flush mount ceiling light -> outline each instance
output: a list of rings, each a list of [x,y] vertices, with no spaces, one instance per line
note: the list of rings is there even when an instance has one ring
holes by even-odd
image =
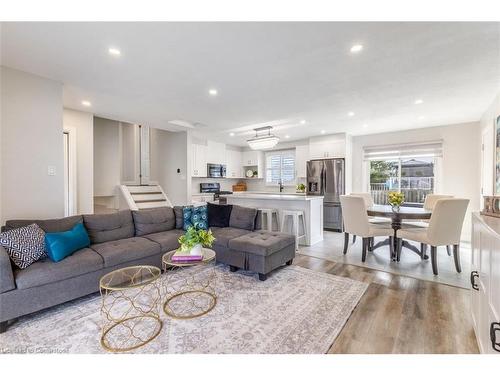
[[[207,92],[209,92],[209,95],[214,96],[216,96],[218,93],[219,92],[215,89],[211,89]]]
[[[360,44],[356,44],[352,46],[350,50],[351,53],[358,53],[362,51],[363,49],[363,45]]]
[[[81,104],[86,107],[90,107],[91,106],[91,102],[87,100],[83,100],[82,102],[81,100]]]
[[[320,130],[322,131],[319,133],[324,134],[327,132],[325,130]]]
[[[108,53],[113,56],[119,56],[121,55],[121,51],[119,49],[112,47],[111,47],[108,49]]]
[[[236,133],[232,132],[228,134],[232,137],[236,135],[234,134]]]
[[[423,100],[422,99],[419,99],[415,100],[414,104],[417,105],[424,103],[423,102]]]
[[[302,120],[301,119],[300,124],[306,124],[306,120]]]
[[[255,137],[251,139],[247,140],[249,147],[254,150],[263,150],[272,148],[277,145],[279,141],[279,137],[276,136],[270,133],[272,126],[262,127],[253,129],[256,133]]]
[[[351,111],[352,112],[348,112],[348,116],[351,117],[352,117],[356,114],[355,113]]]

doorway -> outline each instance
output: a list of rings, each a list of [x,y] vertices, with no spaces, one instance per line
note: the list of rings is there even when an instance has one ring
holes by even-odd
[[[64,173],[64,217],[75,215],[77,211],[76,202],[76,148],[75,131],[71,129],[65,129],[63,132],[63,145],[64,161],[63,165]]]

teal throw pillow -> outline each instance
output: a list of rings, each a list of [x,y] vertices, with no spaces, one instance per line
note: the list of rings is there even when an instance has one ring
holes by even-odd
[[[183,207],[183,228],[185,231],[191,226],[195,226],[196,229],[208,229],[208,222],[207,205],[192,207]]]
[[[45,235],[45,240],[46,250],[49,257],[53,262],[58,262],[77,251],[90,245],[90,240],[87,232],[83,224],[84,223],[77,223],[71,230],[63,232],[47,233]]]

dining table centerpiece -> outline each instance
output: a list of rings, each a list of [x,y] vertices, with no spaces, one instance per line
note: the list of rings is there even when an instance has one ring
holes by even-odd
[[[400,192],[393,191],[389,191],[391,192],[388,192],[388,202],[394,212],[399,212],[401,206],[404,202],[404,194]]]

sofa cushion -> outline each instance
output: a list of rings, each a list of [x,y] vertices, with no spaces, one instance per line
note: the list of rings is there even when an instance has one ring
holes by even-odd
[[[183,209],[192,206],[174,206],[175,222],[175,229],[182,229],[183,227],[184,220],[183,219]]]
[[[232,205],[223,205],[207,203],[208,211],[208,227],[228,227],[232,208]]]
[[[56,282],[84,274],[102,269],[104,267],[102,257],[94,251],[88,248],[76,251],[76,252],[57,263],[52,262],[48,257],[35,263],[25,269],[15,271],[15,281],[18,289],[24,289]]]
[[[45,233],[45,238],[46,250],[49,257],[53,262],[58,262],[80,249],[87,248],[90,244],[90,240],[87,232],[83,224],[84,223],[77,223],[73,229],[69,231],[50,233]]]
[[[231,227],[242,229],[249,230],[251,231],[255,229],[255,224],[257,213],[257,209],[245,207],[237,205],[233,205],[230,216],[229,225]]]
[[[131,237],[133,238],[128,238],[96,244],[92,244],[91,247],[94,250],[103,258],[105,267],[109,267],[130,261],[158,254],[161,252],[161,248],[159,244],[143,237]]]
[[[157,208],[147,209],[132,212],[135,228],[135,236],[142,236],[148,234],[171,230],[175,228],[175,216],[173,208],[169,207],[161,207]]]
[[[162,252],[165,252],[177,249],[180,246],[178,241],[179,237],[183,235],[185,231],[177,229],[167,231],[145,235],[144,237],[161,245]]]
[[[24,227],[16,228],[0,234],[0,245],[4,247],[14,264],[21,269],[24,269],[40,259],[46,257],[45,236],[45,232],[35,223]]]
[[[227,227],[222,228],[220,227],[210,227],[211,231],[215,238],[215,244],[218,246],[222,246],[227,248],[230,240],[249,233],[249,231],[247,230],[237,228]]]
[[[286,247],[291,245],[295,246],[295,239],[294,235],[278,232],[263,231],[259,230],[260,231],[251,232],[247,234],[230,240],[229,245],[230,249],[254,254],[262,256],[268,256]]]
[[[15,220],[7,220],[5,225],[2,229],[2,231],[6,231],[21,227],[24,227],[34,223],[38,225],[44,232],[48,233],[55,232],[59,232],[71,230],[76,224],[83,221],[83,217],[79,215],[56,219],[36,220],[29,219]]]
[[[94,244],[128,238],[134,236],[135,230],[132,215],[130,210],[124,210],[116,213],[104,214],[84,215],[83,217],[85,226],[89,235],[92,244]]]

